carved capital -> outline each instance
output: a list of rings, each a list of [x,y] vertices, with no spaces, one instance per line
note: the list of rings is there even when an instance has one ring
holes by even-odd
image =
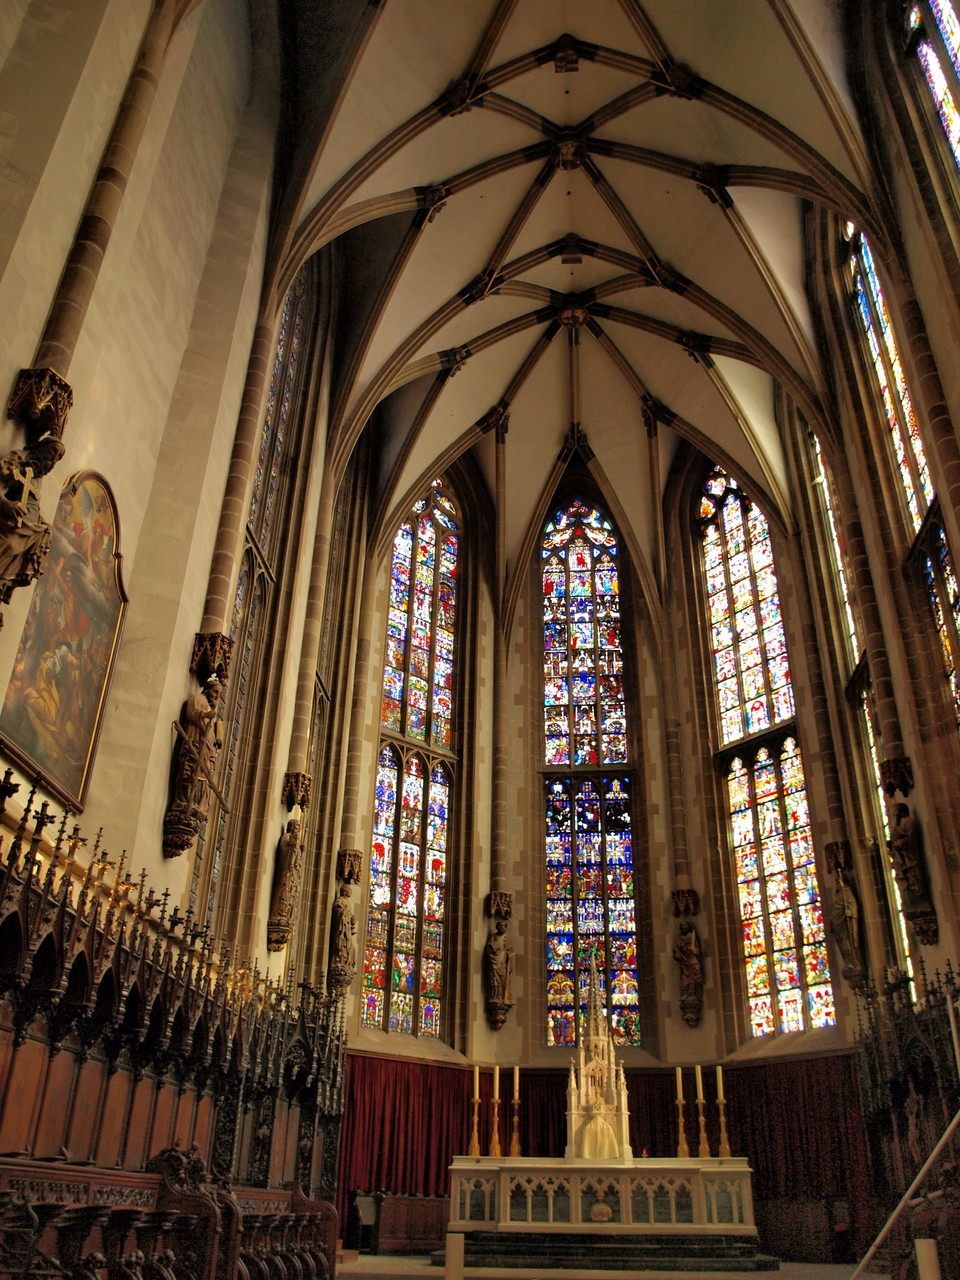
[[[363,856],[362,850],[343,848],[338,851],[336,869],[336,879],[346,882],[359,883],[362,870]]]
[[[904,796],[909,795],[914,785],[911,761],[909,757],[893,757],[879,762],[880,781],[884,791],[890,799],[899,791]]]
[[[215,673],[221,682],[225,682],[229,675],[230,662],[234,645],[234,638],[220,633],[196,633],[190,665],[191,672],[197,674],[201,683],[205,683]]]
[[[691,887],[676,888],[671,892],[672,911],[675,918],[695,916],[699,913],[699,893]]]
[[[485,911],[488,918],[496,919],[509,920],[512,914],[512,892],[501,890],[492,890],[487,896],[485,903]]]
[[[62,438],[68,415],[73,403],[73,392],[66,380],[49,368],[20,369],[7,408],[7,416],[19,423],[34,441],[47,433]]]
[[[838,869],[843,870],[849,870],[852,865],[852,859],[851,846],[849,840],[838,840],[826,843],[824,850],[830,869],[834,871]]]
[[[312,790],[312,774],[296,771],[294,772],[287,772],[284,776],[281,798],[286,807],[288,812],[296,805],[305,810],[309,808]]]

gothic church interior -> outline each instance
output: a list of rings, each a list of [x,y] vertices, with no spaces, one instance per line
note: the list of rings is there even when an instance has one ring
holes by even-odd
[[[448,1160],[464,1151],[476,1063],[487,1142],[493,1069],[516,1073],[524,1152],[561,1156],[565,1081],[594,964],[629,1089],[633,1151],[675,1151],[674,1073],[723,1068],[731,1139],[752,1162],[761,1234],[783,1256],[827,1263],[861,1253],[960,1105],[949,1027],[960,947],[960,587],[960,23],[951,0],[461,0],[6,0],[0,14],[0,342],[6,391],[0,506],[0,797],[0,1191],[33,1188],[0,1204],[0,1240],[22,1262],[42,1248],[67,1264],[194,1251],[194,1274],[216,1264],[161,1207],[209,1224],[215,1203],[238,1253],[292,1249],[283,1222],[297,1220],[316,1274],[329,1273],[356,1194],[378,1193],[442,1222]],[[939,1165],[930,1184],[959,1195]]]

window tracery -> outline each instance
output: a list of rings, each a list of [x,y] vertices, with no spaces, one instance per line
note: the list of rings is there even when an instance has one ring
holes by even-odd
[[[453,743],[453,687],[460,531],[457,509],[439,478],[399,527],[393,541],[381,711],[382,742],[377,764],[371,861],[371,884],[364,955],[362,1025],[407,1034],[439,1037],[441,1028],[444,908],[453,763],[435,753],[450,753]]]
[[[960,111],[957,107],[960,71],[960,21],[951,0],[927,0],[923,3],[910,6],[907,19],[912,49],[918,61],[929,93],[944,131],[955,162],[960,168]]]
[[[609,521],[596,509],[577,499],[559,511],[546,526],[541,544],[543,608],[543,697],[547,923],[546,927],[548,1044],[574,1044],[586,1002],[591,958],[595,961],[616,1042],[640,1044],[640,1029],[631,791],[621,628],[621,606],[617,537]]]
[[[734,859],[751,1032],[755,1036],[827,1026],[836,1021],[819,886],[814,859],[802,755],[795,735],[793,690],[767,519],[730,477],[717,467],[711,472],[701,492],[699,511],[702,564],[710,626],[720,745],[729,748],[725,773],[732,853]]]

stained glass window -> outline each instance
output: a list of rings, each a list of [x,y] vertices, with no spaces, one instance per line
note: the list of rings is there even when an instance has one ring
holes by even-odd
[[[718,470],[709,477],[701,500],[702,544],[717,692],[721,744],[731,743],[790,720],[794,712],[793,694],[768,526],[761,512],[742,495],[735,481]]]
[[[838,586],[848,647],[848,658],[853,666],[857,664],[861,651],[861,645],[853,612],[840,533],[835,516],[829,475],[825,466],[819,441],[814,434],[812,440],[816,469],[814,480],[820,494],[822,511],[828,537],[828,549],[833,564],[835,580]]]
[[[960,612],[960,592],[943,529],[935,525],[931,530],[928,549],[923,561],[927,588],[935,617],[943,667],[954,711],[960,724],[960,678],[957,667],[957,658],[960,653],[960,633],[958,629],[958,616]]]
[[[751,1034],[758,1036],[832,1025],[835,1016],[822,910],[815,864],[801,751],[791,729],[794,707],[785,634],[781,619],[778,586],[766,519],[730,476],[715,468],[702,489],[699,512],[704,575],[710,624],[721,744],[751,743],[728,765],[726,779],[731,842],[735,865]]]
[[[439,478],[400,525],[393,541],[380,725],[399,741],[383,741],[378,759],[374,811],[369,900],[363,966],[362,1025],[398,1033],[440,1036],[443,962],[443,937],[451,782],[450,763],[429,753],[436,747],[449,754],[453,743],[452,707],[459,522],[456,507]]]
[[[574,1044],[586,1000],[590,961],[594,957],[615,1040],[627,1044],[640,1044],[640,1029],[630,775],[622,768],[628,763],[617,539],[609,521],[597,510],[578,500],[556,513],[545,529],[542,544],[544,691],[544,767],[553,771],[545,777],[547,917],[547,1020],[549,1045]]]
[[[813,853],[802,761],[795,739],[788,737],[777,751],[761,747],[751,761],[737,757],[730,766],[727,781],[751,1027],[754,1036],[833,1025],[835,1017],[823,917]]]
[[[392,557],[388,625],[381,711],[381,726],[410,738],[448,749],[451,743],[453,656],[459,533],[455,507],[437,480],[429,497],[418,502],[395,536]]]
[[[876,271],[874,260],[866,236],[847,223],[846,232],[849,243],[848,266],[857,313],[865,335],[875,382],[882,400],[892,447],[913,531],[918,532],[924,516],[935,496],[923,447],[918,423],[891,323],[886,301]]]
[[[960,167],[960,110],[958,110],[957,77],[960,73],[960,22],[951,0],[928,0],[924,6],[914,5],[909,9],[908,22],[914,49],[931,97],[956,163]]]

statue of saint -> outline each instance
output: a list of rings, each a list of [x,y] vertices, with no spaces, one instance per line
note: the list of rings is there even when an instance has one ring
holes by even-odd
[[[34,443],[21,450],[14,450],[0,458],[0,602],[8,603],[16,587],[28,585],[42,573],[50,544],[51,534],[50,527],[40,516],[39,496],[32,484],[32,480],[44,477],[63,456],[64,446],[57,436],[47,432]]]
[[[293,920],[293,916],[300,889],[302,860],[301,826],[298,819],[291,817],[277,844],[272,884],[268,925],[268,951],[281,950],[289,941]]]
[[[494,932],[490,934],[484,949],[484,973],[486,981],[487,1003],[509,1007],[513,1004],[511,985],[514,952],[506,936],[507,921],[499,918],[495,924]]]
[[[905,908],[927,902],[927,893],[923,863],[921,836],[918,824],[905,803],[897,803],[894,812],[894,818],[889,846],[900,890],[905,899]]]
[[[356,973],[356,925],[351,898],[351,885],[345,882],[341,887],[332,911],[330,942],[329,985],[331,990],[341,994],[348,988]]]
[[[680,965],[680,1007],[683,1020],[691,1027],[698,1025],[702,1016],[703,996],[703,969],[702,948],[698,933],[692,921],[684,918],[680,924],[678,941],[673,951],[673,955]]]
[[[839,864],[835,869],[835,885],[831,919],[831,930],[837,941],[845,967],[843,973],[849,982],[864,977],[864,963],[860,935],[860,911],[856,893]]]
[[[174,751],[171,788],[172,798],[164,819],[164,851],[166,856],[175,856],[190,847],[207,817],[209,810],[209,779],[215,768],[219,751],[222,745],[222,723],[217,716],[222,685],[215,674],[207,681],[203,689],[190,697],[184,704],[179,723],[180,729]]]

